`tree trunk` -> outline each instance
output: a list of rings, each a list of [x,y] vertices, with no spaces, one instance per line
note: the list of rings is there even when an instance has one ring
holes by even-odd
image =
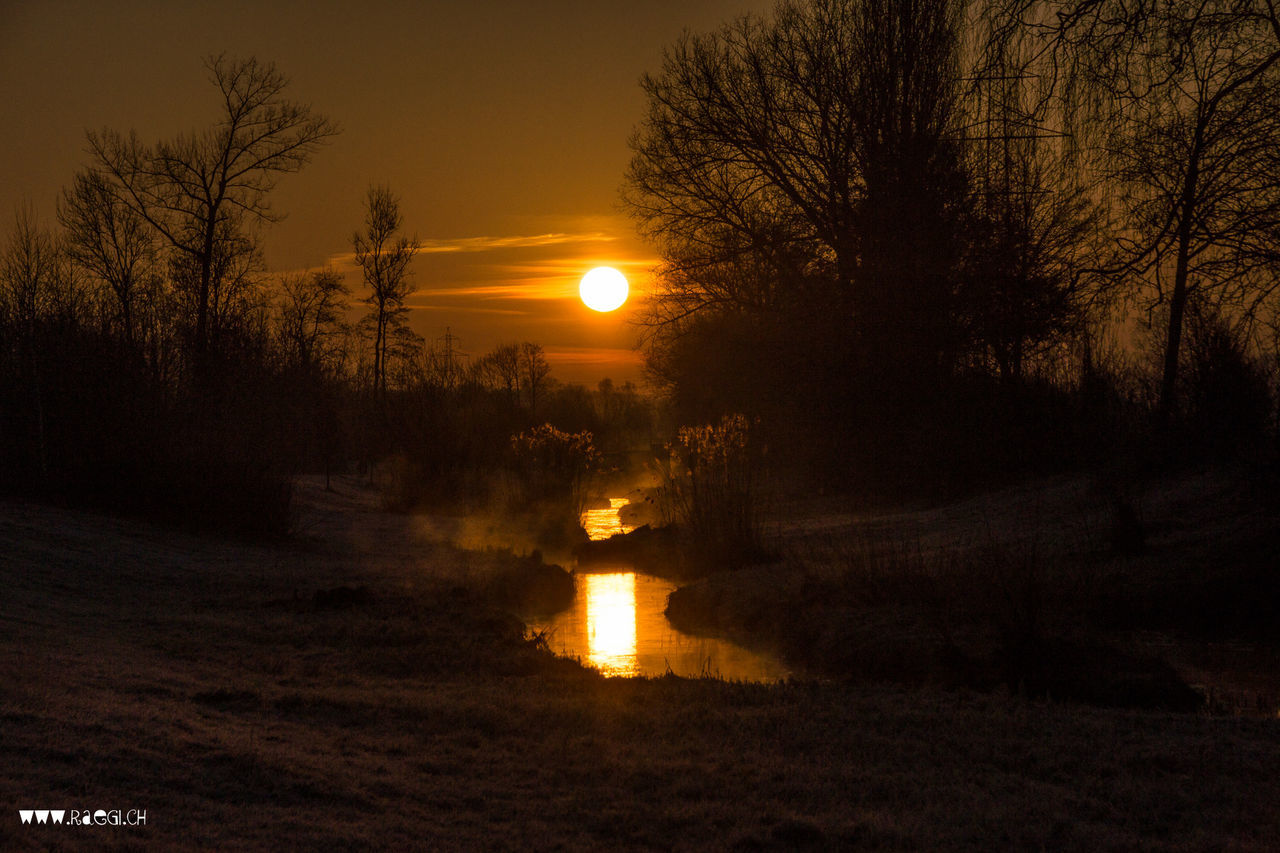
[[[197,303],[197,322],[195,347],[198,354],[202,354],[207,349],[208,321],[208,306],[212,274],[213,234],[211,230],[206,236],[202,255],[199,259],[200,263],[200,282]]]
[[[196,385],[203,388],[209,384],[208,353],[208,332],[209,296],[211,289],[212,277],[214,234],[211,228],[206,233],[203,253],[199,259],[200,267],[200,276],[199,291],[197,295],[197,311],[194,350],[194,373]]]
[[[385,347],[386,329],[385,308],[380,302],[378,309],[375,337],[374,385],[376,394],[385,396]]]
[[[1158,415],[1162,425],[1168,425],[1176,405],[1177,381],[1181,337],[1188,292],[1189,260],[1195,188],[1198,175],[1198,160],[1192,159],[1186,175],[1177,235],[1177,252],[1174,285],[1170,300],[1170,308],[1160,397],[1158,407]]]

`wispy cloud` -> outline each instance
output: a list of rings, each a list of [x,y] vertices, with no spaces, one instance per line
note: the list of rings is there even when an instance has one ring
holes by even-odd
[[[558,232],[533,235],[520,235],[500,237],[490,236],[481,236],[445,239],[430,239],[419,241],[419,254],[445,254],[478,253],[505,250],[539,248],[570,244],[610,243],[617,240],[616,236],[600,231],[595,232],[577,233]],[[353,251],[330,256],[329,263],[340,268],[352,269],[356,265]]]
[[[445,305],[408,302],[405,307],[415,310],[448,312],[452,314],[457,313],[483,314],[517,316],[527,316],[528,312],[523,310],[482,307],[473,306]]]
[[[618,238],[604,232],[591,232],[587,233],[549,233],[537,235],[498,237],[484,236],[439,240],[426,240],[421,242],[421,251],[429,253],[474,252],[481,252],[505,249],[532,248],[575,243],[613,242]]]
[[[548,276],[581,276],[588,268],[582,258],[565,258],[541,261],[495,265],[494,270],[509,275]],[[609,260],[600,262],[619,269],[631,278],[642,277],[659,265],[660,260],[656,258],[639,258],[641,259]]]
[[[535,282],[531,283],[487,285],[473,285],[448,288],[426,288],[415,291],[416,295],[437,299],[447,298],[514,299],[552,300],[574,297],[576,293],[573,286]]]

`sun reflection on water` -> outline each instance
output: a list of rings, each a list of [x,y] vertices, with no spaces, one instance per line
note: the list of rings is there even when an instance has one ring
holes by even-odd
[[[580,594],[585,598],[588,662],[607,676],[633,676],[638,674],[636,627],[635,573],[612,573],[581,576],[580,582],[583,586]]]
[[[621,522],[619,510],[631,502],[626,498],[610,498],[610,507],[584,510],[582,517],[582,525],[590,540],[603,540],[620,533],[629,533],[634,528]]]

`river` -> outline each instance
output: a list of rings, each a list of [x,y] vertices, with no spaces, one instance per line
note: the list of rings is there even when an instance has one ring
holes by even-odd
[[[577,658],[608,676],[660,676],[669,672],[682,676],[716,676],[730,680],[773,682],[789,675],[778,660],[719,639],[699,637],[676,630],[664,616],[668,596],[677,586],[668,580],[634,570],[630,565],[607,566],[576,573],[576,594],[572,606],[552,617],[528,621],[530,631],[545,632],[551,649],[559,654]],[[629,531],[618,515],[627,498],[610,498],[610,507],[586,510],[582,520],[589,537],[595,541]]]

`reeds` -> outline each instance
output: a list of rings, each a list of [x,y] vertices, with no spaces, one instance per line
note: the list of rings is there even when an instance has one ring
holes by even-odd
[[[660,461],[658,473],[661,481],[659,505],[666,520],[683,524],[686,530],[689,549],[694,556],[717,568],[736,568],[759,560],[766,554],[761,503],[765,451],[757,436],[754,423],[740,413],[723,417],[718,423],[680,428],[675,443],[667,446],[667,459]]]

